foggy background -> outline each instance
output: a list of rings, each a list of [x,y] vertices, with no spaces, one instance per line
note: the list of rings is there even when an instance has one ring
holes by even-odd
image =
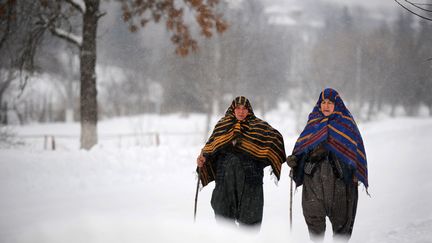
[[[165,25],[152,23],[135,33],[131,33],[122,19],[119,3],[115,1],[101,1],[101,9],[107,13],[99,22],[97,46],[97,79],[99,120],[115,117],[142,114],[161,114],[180,113],[186,116],[191,113],[205,113],[209,115],[220,115],[235,96],[244,95],[250,99],[258,116],[265,118],[265,114],[282,102],[286,102],[304,119],[324,87],[337,89],[357,120],[373,120],[378,114],[415,116],[422,115],[432,115],[432,87],[431,62],[427,60],[432,57],[432,23],[420,19],[409,13],[390,0],[375,1],[307,0],[300,1],[264,0],[232,0],[223,2],[218,6],[229,26],[226,32],[208,39],[199,38],[198,51],[185,57],[176,55]],[[2,89],[0,97],[2,123],[15,124],[28,124],[34,122],[48,122],[79,121],[79,50],[68,43],[47,33],[35,56],[36,71],[26,80],[24,92],[20,87],[23,83],[17,79]],[[4,66],[1,73],[5,77]]]
[[[37,23],[26,17],[38,12],[31,8],[45,1],[20,0],[22,32],[14,32],[7,42],[9,48],[3,48],[4,24],[0,26],[0,241],[8,243],[93,242],[190,242],[250,242],[308,242],[308,234],[301,208],[301,186],[291,198],[289,168],[284,163],[278,187],[271,180],[271,171],[266,168],[264,178],[265,198],[263,226],[259,235],[244,235],[217,227],[210,201],[213,185],[206,186],[199,191],[197,223],[193,223],[194,198],[197,183],[196,159],[212,128],[236,95],[248,96],[257,116],[266,120],[283,135],[287,154],[291,151],[322,89],[332,87],[338,91],[358,124],[367,152],[371,198],[367,196],[364,186],[359,187],[359,202],[352,242],[424,243],[432,240],[432,212],[430,208],[432,185],[430,177],[432,155],[430,151],[432,132],[432,21],[427,22],[409,13],[392,0],[232,0],[223,2],[217,7],[229,25],[226,31],[209,39],[198,38],[198,51],[185,57],[178,56],[163,22],[149,24],[135,33],[129,32],[129,25],[123,22],[119,1],[101,1],[101,11],[107,13],[98,22],[96,78],[98,107],[98,140],[96,146],[80,149],[80,68],[78,48],[46,31],[28,35]],[[70,13],[68,20],[60,19],[60,23],[77,35],[82,28],[81,16]],[[34,62],[24,62],[21,73],[15,69],[20,55],[25,57],[34,56]],[[293,231],[289,230],[289,200],[293,200]],[[199,29],[194,22],[193,16],[187,16],[192,32],[198,36]],[[332,242],[332,228],[328,224],[325,242]],[[4,22],[2,4],[6,1],[0,1],[0,23]],[[39,47],[26,49],[19,50],[21,44]],[[34,72],[27,72],[30,68],[24,65],[34,66]]]

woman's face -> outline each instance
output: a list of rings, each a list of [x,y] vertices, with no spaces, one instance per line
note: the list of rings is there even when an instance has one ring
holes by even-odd
[[[332,114],[334,111],[334,102],[333,102],[328,99],[324,99],[321,103],[320,107],[322,112],[325,115],[323,116],[328,116]]]
[[[235,107],[234,112],[235,116],[237,120],[241,121],[245,119],[249,113],[248,109],[243,105],[239,105]]]

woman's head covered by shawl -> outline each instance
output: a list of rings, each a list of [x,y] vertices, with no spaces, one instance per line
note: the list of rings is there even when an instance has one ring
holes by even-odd
[[[335,107],[333,114],[342,114],[346,116],[352,117],[351,113],[349,111],[346,107],[338,92],[335,90],[331,88],[325,88],[320,94],[317,102],[313,110],[309,116],[309,120],[311,115],[315,118],[319,117],[324,116],[324,115],[321,110],[321,103],[326,99],[327,99],[334,103]]]
[[[367,163],[365,151],[361,135],[351,114],[345,105],[337,91],[331,88],[325,88],[320,94],[317,102],[312,111],[309,115],[307,124],[298,139],[293,150],[293,154],[300,157],[304,154],[310,151],[320,144],[324,144],[327,149],[335,154],[340,160],[354,169],[357,177],[366,187],[368,186],[367,173]],[[325,116],[321,110],[321,102],[327,98],[334,103],[334,111],[330,116]]]
[[[238,96],[233,100],[231,104],[228,108],[225,114],[226,116],[231,115],[235,117],[234,111],[237,106],[241,105],[245,106],[248,110],[249,113],[246,119],[251,118],[249,117],[254,117],[254,113],[251,105],[249,100],[246,97],[242,96]]]

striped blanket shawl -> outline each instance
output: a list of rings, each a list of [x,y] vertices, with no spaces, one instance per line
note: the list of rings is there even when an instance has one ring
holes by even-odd
[[[228,146],[232,146],[232,142],[236,140],[235,148],[262,162],[266,165],[271,165],[273,172],[279,181],[282,163],[286,160],[283,138],[280,133],[266,122],[256,117],[248,100],[242,96],[238,96],[232,103],[226,112],[224,117],[218,121],[210,137],[202,150],[202,154],[206,157],[206,161],[204,165],[200,170],[200,177],[203,187],[215,179],[216,165],[216,157],[218,153]],[[245,105],[248,109],[248,116],[242,121],[237,120],[234,114],[234,108],[240,104]]]
[[[336,90],[329,88],[322,91],[316,104],[313,110],[309,115],[307,124],[303,131],[297,140],[292,153],[300,158],[321,143],[325,144],[326,149],[333,152],[341,161],[355,169],[355,174],[359,180],[368,188],[368,176],[366,155],[361,135],[351,113],[349,111]],[[327,117],[322,114],[320,107],[321,101],[325,99],[333,100],[335,107],[333,114]]]

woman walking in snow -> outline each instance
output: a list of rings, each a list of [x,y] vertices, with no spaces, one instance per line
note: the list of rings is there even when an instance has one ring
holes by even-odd
[[[358,180],[368,187],[366,154],[361,136],[353,117],[335,89],[327,88],[321,92],[317,102],[313,110],[310,114],[305,128],[297,140],[292,153],[287,159],[287,163],[293,170],[293,178],[297,186],[303,185],[302,198],[303,213],[307,224],[311,241],[322,241],[324,237],[327,215],[331,222],[335,238],[348,241],[352,234],[358,199]]]
[[[216,186],[212,193],[211,204],[216,216],[217,221],[223,221],[242,226],[252,226],[247,228],[260,229],[263,213],[263,168],[270,165],[275,175],[279,179],[282,164],[285,160],[284,142],[280,133],[266,122],[256,117],[248,99],[242,96],[235,98],[223,117],[217,123],[211,135],[197,159],[200,181],[204,187],[215,179]]]

